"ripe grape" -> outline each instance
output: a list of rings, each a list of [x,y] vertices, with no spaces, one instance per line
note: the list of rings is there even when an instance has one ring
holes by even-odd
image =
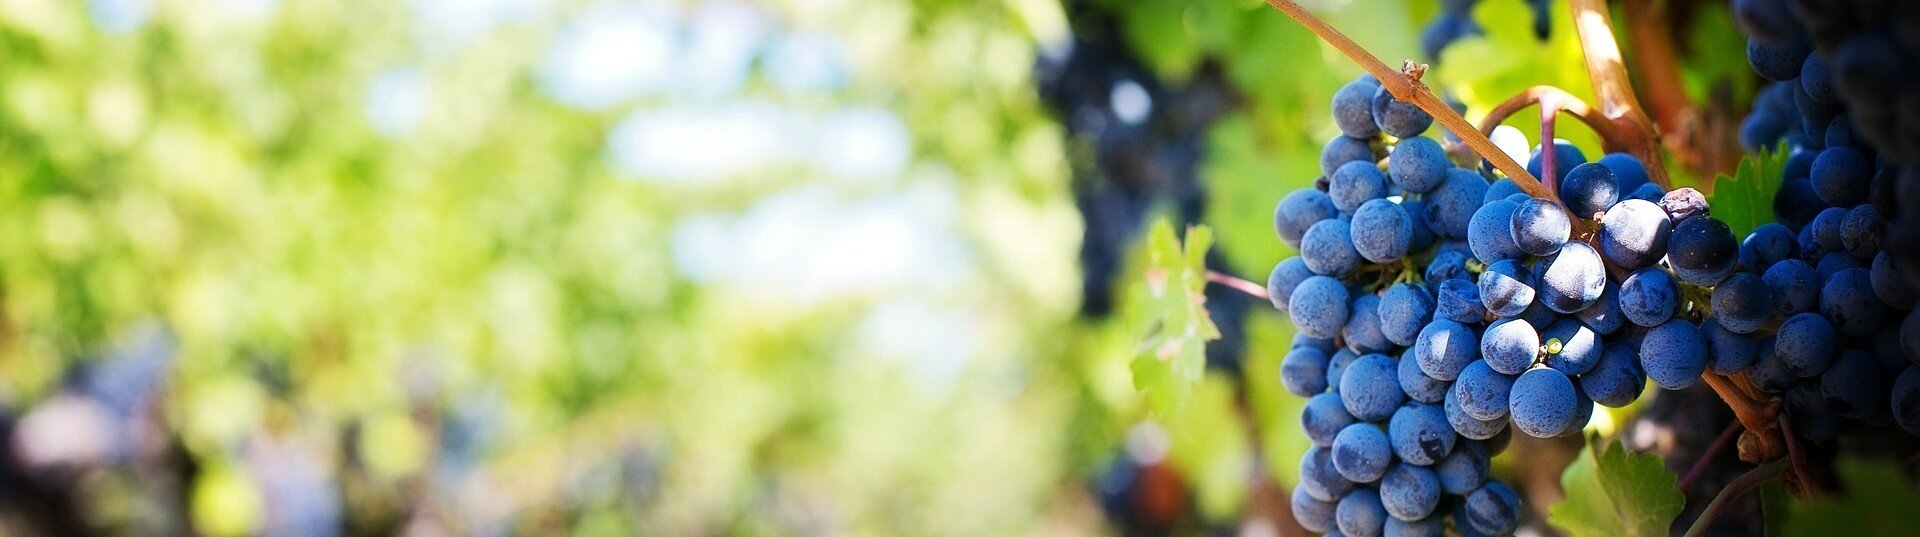
[[[1516,318],[1508,318],[1497,321],[1488,327],[1481,336],[1479,350],[1486,363],[1492,370],[1508,375],[1518,375],[1533,365],[1541,349],[1542,341],[1539,333],[1533,325]]]
[[[1831,364],[1836,353],[1837,335],[1833,327],[1826,318],[1816,313],[1799,313],[1784,321],[1776,334],[1775,349],[1784,368],[1789,372],[1800,377],[1813,377],[1825,371]]]
[[[1469,224],[1467,239],[1475,258],[1489,263],[1501,260],[1525,258],[1525,254],[1514,241],[1511,224],[1518,205],[1510,200],[1496,200],[1481,207],[1475,212]]]
[[[1553,162],[1555,169],[1554,178],[1556,182],[1563,181],[1572,169],[1587,162],[1585,155],[1580,149],[1569,142],[1561,139],[1554,139],[1553,144]],[[1529,173],[1544,180],[1545,176],[1543,169],[1543,147],[1536,146],[1527,163],[1527,169]]]
[[[1298,486],[1306,490],[1313,498],[1329,502],[1337,501],[1355,487],[1354,483],[1342,476],[1333,465],[1331,448],[1317,446],[1310,446],[1302,458],[1299,473]]]
[[[1413,349],[1413,354],[1423,372],[1430,377],[1444,381],[1453,381],[1478,353],[1478,339],[1470,328],[1460,323],[1444,319],[1437,319],[1422,330]]]
[[[1350,315],[1342,331],[1342,335],[1349,348],[1361,353],[1372,353],[1385,352],[1393,346],[1385,337],[1381,330],[1378,308],[1381,299],[1376,295],[1363,293],[1349,305]]]
[[[1510,232],[1514,243],[1525,253],[1538,256],[1553,254],[1569,239],[1571,231],[1571,221],[1566,210],[1548,200],[1530,199],[1520,203],[1513,213]]]
[[[1757,388],[1768,393],[1781,393],[1789,389],[1799,381],[1799,377],[1787,369],[1777,351],[1777,339],[1773,336],[1768,336],[1759,340],[1756,356],[1751,368],[1747,370],[1748,378]]]
[[[1621,311],[1627,320],[1642,327],[1660,326],[1671,319],[1680,302],[1679,287],[1669,273],[1655,266],[1634,271],[1620,285],[1619,299]]]
[[[1301,188],[1293,191],[1283,198],[1274,210],[1274,226],[1279,236],[1287,245],[1297,248],[1303,235],[1314,223],[1337,216],[1338,212],[1330,197],[1325,193],[1313,188]]]
[[[1267,291],[1270,302],[1278,309],[1283,312],[1288,311],[1288,305],[1291,295],[1300,282],[1314,275],[1299,256],[1287,258],[1275,266],[1267,281]]]
[[[1599,237],[1600,251],[1608,261],[1627,269],[1637,269],[1651,265],[1666,255],[1666,249],[1673,227],[1666,212],[1654,203],[1642,200],[1632,199],[1618,202],[1602,216]]]
[[[1468,495],[1463,503],[1467,522],[1475,529],[1486,534],[1501,535],[1512,533],[1518,526],[1519,502],[1517,494],[1506,485],[1498,481],[1489,481]]]
[[[1362,204],[1353,214],[1351,223],[1353,246],[1362,258],[1374,263],[1387,263],[1399,260],[1407,254],[1411,245],[1413,231],[1411,217],[1401,205],[1385,199],[1371,199]]]
[[[1354,162],[1362,162],[1371,163],[1375,161],[1374,152],[1368,140],[1340,135],[1332,138],[1323,148],[1320,161],[1323,176],[1330,179],[1341,166]]]
[[[1811,311],[1818,307],[1820,286],[1815,280],[1815,269],[1800,259],[1786,259],[1767,269],[1762,280],[1771,288],[1773,296],[1777,298],[1778,313],[1788,314]]]
[[[1881,219],[1875,206],[1863,204],[1850,209],[1842,222],[1840,235],[1843,248],[1857,258],[1871,259],[1880,251]]]
[[[1323,350],[1309,346],[1295,346],[1283,358],[1280,370],[1281,383],[1288,392],[1301,397],[1309,397],[1325,391],[1328,387],[1326,380],[1329,357]]]
[[[1399,140],[1388,160],[1388,174],[1395,184],[1408,192],[1425,193],[1437,187],[1446,179],[1448,170],[1452,167],[1446,153],[1439,143],[1430,138],[1420,137],[1410,137]]]
[[[1474,171],[1461,168],[1449,168],[1445,181],[1433,190],[1427,193],[1424,199],[1427,203],[1427,223],[1437,236],[1453,239],[1464,239],[1468,237],[1469,224],[1476,211],[1482,204],[1488,188],[1488,182]]]
[[[1559,195],[1573,214],[1582,218],[1590,219],[1596,214],[1606,210],[1619,200],[1621,192],[1612,168],[1600,163],[1585,163],[1577,166],[1566,173],[1559,186]]]
[[[1584,242],[1568,242],[1560,246],[1556,253],[1541,260],[1535,269],[1540,273],[1539,300],[1556,313],[1573,313],[1586,309],[1597,301],[1606,288],[1607,276],[1603,262],[1597,252]]]
[[[1509,415],[1515,428],[1531,436],[1543,438],[1557,436],[1575,422],[1578,411],[1579,398],[1572,380],[1565,374],[1551,368],[1539,367],[1527,371],[1514,380],[1509,397]]]
[[[1337,391],[1348,367],[1362,355],[1348,347],[1342,347],[1330,356],[1328,369],[1327,384],[1331,390]]]
[[[1340,499],[1336,507],[1336,528],[1345,536],[1380,536],[1383,532],[1386,521],[1389,517],[1378,493],[1371,489],[1359,488],[1350,492],[1344,497]]]
[[[1503,259],[1487,266],[1480,276],[1478,282],[1479,292],[1484,305],[1491,314],[1504,317],[1518,315],[1525,310],[1534,300],[1535,290],[1532,284],[1533,278],[1528,268],[1516,259]]]
[[[1622,407],[1637,399],[1644,387],[1646,379],[1638,361],[1636,347],[1624,344],[1609,344],[1602,350],[1600,359],[1593,369],[1579,377],[1579,381],[1582,391],[1590,396],[1596,403],[1615,408]]]
[[[1418,465],[1432,465],[1446,457],[1455,447],[1457,435],[1446,418],[1444,409],[1438,404],[1413,403],[1402,406],[1393,415],[1389,423],[1389,438],[1394,452],[1401,460]]]
[[[1701,330],[1708,345],[1710,358],[1709,367],[1713,372],[1723,375],[1732,375],[1748,368],[1756,357],[1758,350],[1758,340],[1751,336],[1734,332],[1727,329],[1724,322],[1717,322],[1715,318],[1709,318],[1709,322],[1702,323]]]
[[[1757,227],[1742,240],[1739,251],[1740,266],[1753,274],[1763,274],[1774,264],[1793,257],[1797,254],[1794,235],[1786,226],[1776,222],[1770,222]]]
[[[1450,424],[1458,434],[1465,438],[1475,440],[1485,440],[1494,437],[1506,428],[1507,420],[1501,419],[1482,420],[1469,415],[1459,407],[1459,400],[1458,393],[1450,389],[1447,396],[1443,403],[1443,409]]]
[[[1876,297],[1885,304],[1898,309],[1912,309],[1916,303],[1916,295],[1891,256],[1884,252],[1878,252],[1870,266],[1870,281]]]
[[[1749,41],[1747,47],[1747,55],[1750,66],[1762,77],[1774,81],[1788,81],[1798,77],[1805,59],[1811,51],[1811,47],[1803,40],[1791,40],[1774,44],[1765,43],[1757,41]]]
[[[1294,290],[1289,300],[1289,314],[1301,332],[1317,338],[1332,338],[1338,336],[1348,317],[1348,289],[1338,280],[1330,276],[1316,275],[1301,282]]]
[[[1413,521],[1402,520],[1397,518],[1389,518],[1385,524],[1383,536],[1388,537],[1443,537],[1445,530],[1444,516],[1438,513],[1434,513],[1424,518]]]
[[[1616,191],[1622,194],[1633,192],[1650,183],[1648,174],[1644,165],[1639,159],[1627,153],[1613,152],[1602,156],[1597,162],[1606,167],[1612,172],[1617,186]]]
[[[1439,403],[1443,401],[1445,393],[1450,386],[1448,382],[1432,378],[1421,371],[1417,358],[1412,356],[1412,350],[1408,349],[1397,362],[1396,367],[1398,384],[1410,400],[1426,403]]]
[[[1838,436],[1841,426],[1840,417],[1828,407],[1817,385],[1812,382],[1801,382],[1785,392],[1785,408],[1794,433],[1802,438],[1818,442],[1828,441]]]
[[[1759,330],[1776,310],[1774,291],[1762,278],[1746,273],[1737,273],[1723,281],[1712,290],[1710,302],[1716,317],[1718,326],[1735,333],[1746,334]]]
[[[1859,151],[1851,147],[1840,146],[1828,148],[1820,152],[1813,162],[1810,177],[1816,194],[1821,200],[1834,207],[1849,207],[1866,202],[1873,170],[1872,165]]]
[[[1841,334],[1857,337],[1869,335],[1879,328],[1887,320],[1888,308],[1879,301],[1872,288],[1868,271],[1861,268],[1849,268],[1836,273],[1826,283],[1821,292],[1820,311]]]
[[[1341,165],[1328,179],[1328,194],[1335,207],[1342,213],[1352,213],[1368,200],[1383,198],[1388,194],[1387,178],[1374,163],[1369,161],[1354,161]]]
[[[1383,132],[1401,139],[1416,137],[1425,131],[1433,122],[1433,118],[1415,104],[1397,100],[1384,86],[1376,90],[1372,100],[1371,109],[1375,122]]]
[[[1411,345],[1417,340],[1418,334],[1432,316],[1432,301],[1427,292],[1412,285],[1402,283],[1394,285],[1381,295],[1378,309],[1381,333],[1394,345],[1404,346]]]
[[[1601,340],[1599,335],[1575,319],[1564,318],[1555,322],[1541,333],[1542,347],[1546,352],[1544,364],[1569,376],[1585,375],[1598,363],[1601,353]]]
[[[1356,420],[1346,409],[1340,394],[1328,392],[1312,396],[1303,406],[1301,417],[1302,428],[1313,445],[1320,446],[1331,446],[1336,436],[1348,426],[1353,424]]]
[[[1683,319],[1674,319],[1648,330],[1642,340],[1640,348],[1640,366],[1650,380],[1663,389],[1674,390],[1684,389],[1692,385],[1706,368],[1707,363],[1705,339],[1697,328]]]
[[[1333,466],[1343,478],[1356,483],[1370,483],[1378,480],[1385,471],[1393,456],[1389,440],[1379,427],[1371,423],[1357,422],[1346,427],[1337,435],[1331,447]]]
[[[1394,465],[1382,478],[1379,489],[1380,496],[1386,510],[1392,517],[1402,520],[1419,520],[1432,513],[1439,503],[1442,491],[1438,477],[1428,468],[1412,464],[1403,463]]]
[[[1714,286],[1733,272],[1738,256],[1738,245],[1728,226],[1719,220],[1708,216],[1680,220],[1670,234],[1667,250],[1667,258],[1676,275],[1681,281],[1700,286]]]
[[[1348,223],[1341,219],[1327,219],[1314,224],[1303,236],[1300,251],[1300,256],[1310,270],[1317,274],[1335,276],[1343,274],[1357,265],[1361,259],[1353,244]]]
[[[1489,468],[1488,456],[1477,447],[1477,441],[1463,441],[1460,445],[1433,467],[1443,489],[1447,494],[1462,495],[1470,493],[1485,482]]]
[[[1379,133],[1379,128],[1374,122],[1371,110],[1372,97],[1382,84],[1371,76],[1359,78],[1344,85],[1335,93],[1332,102],[1332,118],[1341,131],[1347,136],[1358,139],[1372,138]]]
[[[1437,294],[1434,318],[1449,320],[1459,323],[1473,324],[1485,322],[1488,313],[1480,296],[1477,284],[1467,280],[1452,279],[1440,282]]]
[[[1820,391],[1829,408],[1840,416],[1857,419],[1862,419],[1888,407],[1889,385],[1879,362],[1869,353],[1863,350],[1855,349],[1843,352],[1820,378]]]
[[[1507,416],[1509,408],[1509,400],[1515,377],[1500,373],[1490,368],[1484,360],[1474,362],[1467,367],[1453,385],[1452,394],[1460,411],[1476,420],[1498,420]]]
[[[1336,503],[1329,501],[1323,501],[1310,494],[1304,486],[1296,486],[1291,495],[1291,507],[1295,522],[1308,531],[1324,533],[1334,528]]]
[[[1366,354],[1354,361],[1344,372],[1339,385],[1339,394],[1349,413],[1358,419],[1366,421],[1386,421],[1404,401],[1405,395],[1398,386],[1397,367],[1393,359],[1381,354]]]
[[[1580,321],[1593,330],[1603,335],[1613,334],[1626,323],[1624,315],[1619,303],[1619,285],[1608,280],[1602,293],[1595,303],[1575,314]]]

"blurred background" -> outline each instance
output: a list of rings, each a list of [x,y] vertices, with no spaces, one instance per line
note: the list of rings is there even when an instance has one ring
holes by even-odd
[[[1273,202],[1315,178],[1331,92],[1361,71],[1255,0],[653,0],[634,3],[558,0],[0,0],[0,489],[0,533],[11,535],[871,535],[1296,534],[1282,497],[1300,457],[1297,406],[1272,375],[1291,335],[1263,302],[1210,289],[1208,306],[1224,335],[1208,348],[1208,374],[1177,415],[1151,415],[1128,371],[1141,339],[1139,239],[1156,219],[1215,228],[1211,268],[1257,280],[1286,252],[1270,231]],[[1569,31],[1541,41],[1530,23],[1484,29],[1447,50],[1476,58],[1470,73],[1422,52],[1421,27],[1439,8],[1425,0],[1307,1],[1382,58],[1428,58],[1462,103],[1477,111],[1530,84],[1558,84],[1586,96],[1585,74]],[[1691,34],[1717,48],[1698,63],[1743,72],[1739,36],[1721,14]],[[1487,1],[1476,19],[1530,21],[1527,2]]]

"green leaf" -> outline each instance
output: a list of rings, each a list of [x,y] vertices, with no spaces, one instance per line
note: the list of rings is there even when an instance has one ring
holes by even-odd
[[[1844,498],[1838,495],[1795,502],[1785,535],[1838,535],[1861,536],[1884,535],[1913,535],[1916,528],[1920,528],[1920,495],[1913,486],[1903,481],[1904,474],[1898,466],[1888,462],[1853,459],[1842,459],[1836,462],[1836,471],[1846,490]]]
[[[1760,154],[1743,157],[1732,178],[1722,174],[1715,181],[1707,196],[1712,215],[1726,223],[1737,236],[1742,236],[1761,225],[1774,220],[1773,199],[1782,182],[1788,153],[1782,145],[1772,150],[1762,149]]]
[[[1779,479],[1769,481],[1758,490],[1760,496],[1761,508],[1763,519],[1763,532],[1766,537],[1778,537],[1786,534],[1785,530],[1791,515],[1790,496]]]
[[[1666,470],[1659,457],[1630,452],[1616,442],[1602,444],[1596,437],[1574,462],[1564,472],[1561,479],[1567,498],[1552,508],[1548,519],[1552,525],[1575,536],[1626,537],[1668,536],[1670,527],[1684,505],[1684,496],[1676,489],[1677,477]]]
[[[1217,521],[1232,520],[1242,509],[1246,496],[1248,481],[1246,471],[1252,455],[1248,432],[1240,419],[1236,404],[1237,389],[1234,381],[1218,374],[1208,374],[1195,384],[1189,401],[1166,420],[1171,442],[1169,456],[1171,464],[1187,477],[1194,491],[1197,505],[1204,518]]]
[[[1148,234],[1148,263],[1139,286],[1137,303],[1142,309],[1134,316],[1136,333],[1145,334],[1131,367],[1136,387],[1144,391],[1156,412],[1163,416],[1172,416],[1204,372],[1206,343],[1221,336],[1205,307],[1204,287],[1206,283],[1205,255],[1212,242],[1211,230],[1203,225],[1187,229],[1184,250],[1167,220],[1160,219]]]

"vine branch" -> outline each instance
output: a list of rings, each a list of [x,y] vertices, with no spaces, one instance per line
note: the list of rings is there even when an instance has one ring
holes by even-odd
[[[1786,461],[1774,461],[1747,471],[1723,488],[1707,506],[1686,532],[1685,537],[1697,537],[1704,535],[1711,523],[1723,513],[1729,504],[1738,499],[1746,493],[1780,476],[1786,468]]]
[[[1623,150],[1633,155],[1645,165],[1651,181],[1665,189],[1672,189],[1659,148],[1659,136],[1652,122],[1640,107],[1629,78],[1618,44],[1614,38],[1609,14],[1604,0],[1570,0],[1574,18],[1574,27],[1579,37],[1591,83],[1599,103],[1599,113],[1609,122],[1612,136],[1602,136],[1620,145],[1606,148],[1610,150]]]
[[[1266,0],[1267,4],[1284,13],[1345,55],[1379,80],[1396,99],[1413,104],[1435,118],[1444,127],[1458,135],[1473,151],[1511,179],[1530,196],[1543,199],[1558,200],[1553,194],[1520,164],[1504,153],[1485,135],[1420,82],[1418,74],[1424,67],[1416,67],[1409,62],[1406,72],[1395,71],[1342,33],[1293,0]]]
[[[1229,274],[1212,270],[1207,270],[1205,276],[1208,281],[1217,284],[1245,293],[1263,301],[1269,299],[1265,286],[1252,281]]]

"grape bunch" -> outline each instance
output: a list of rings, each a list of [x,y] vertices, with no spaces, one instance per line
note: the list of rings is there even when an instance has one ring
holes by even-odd
[[[1394,99],[1375,79],[1365,76],[1343,86],[1333,98],[1333,117],[1342,134],[1329,141],[1321,153],[1322,180],[1284,196],[1275,210],[1274,225],[1281,239],[1300,253],[1277,264],[1267,283],[1272,305],[1289,314],[1298,329],[1279,374],[1286,390],[1308,399],[1300,420],[1313,445],[1300,463],[1300,482],[1291,496],[1295,518],[1308,530],[1349,535],[1443,535],[1449,525],[1462,535],[1512,534],[1520,522],[1520,499],[1513,489],[1487,475],[1491,458],[1505,448],[1511,435],[1500,428],[1463,436],[1449,417],[1458,413],[1451,391],[1453,377],[1428,373],[1424,353],[1472,355],[1477,326],[1486,318],[1472,275],[1479,269],[1466,242],[1472,218],[1490,186],[1475,169],[1456,166],[1439,142],[1423,135],[1434,119],[1414,105]]]

